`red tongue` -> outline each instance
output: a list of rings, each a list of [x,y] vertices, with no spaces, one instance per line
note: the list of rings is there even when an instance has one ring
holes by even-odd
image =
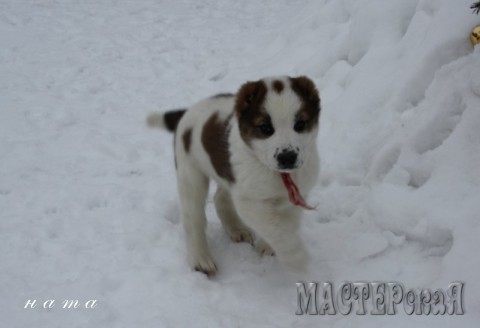
[[[304,200],[299,191],[297,186],[296,186],[289,173],[280,173],[283,182],[288,192],[289,198],[292,204],[296,205],[308,210],[314,210],[315,208],[308,205]]]

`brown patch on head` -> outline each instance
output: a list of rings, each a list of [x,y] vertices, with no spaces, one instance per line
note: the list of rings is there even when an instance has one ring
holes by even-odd
[[[193,128],[189,128],[185,130],[182,137],[184,146],[186,153],[188,153],[190,149],[192,133]]]
[[[235,113],[238,120],[240,134],[244,142],[249,146],[252,139],[264,139],[269,137],[258,128],[264,124],[271,124],[269,115],[263,107],[267,91],[267,87],[262,80],[256,82],[248,82],[243,85],[242,86],[237,94],[235,105]]]
[[[284,83],[283,82],[279,80],[274,80],[276,81],[273,81],[272,85],[274,90],[279,94],[283,91],[284,87]]]
[[[235,182],[230,161],[230,156],[228,138],[230,131],[228,124],[231,117],[230,115],[224,122],[218,118],[218,113],[214,113],[206,122],[203,128],[201,139],[203,145],[210,158],[212,164],[217,174],[222,178],[231,183]]]
[[[320,100],[319,95],[314,83],[308,78],[304,76],[294,78],[290,78],[291,86],[292,89],[300,99],[302,103],[302,105],[296,116],[296,122],[303,122],[304,126],[300,132],[309,132],[317,126],[320,112]]]

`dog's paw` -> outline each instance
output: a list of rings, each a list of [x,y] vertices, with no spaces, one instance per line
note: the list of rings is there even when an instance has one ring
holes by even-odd
[[[232,241],[237,243],[244,242],[251,244],[253,244],[253,240],[254,240],[253,234],[250,230],[246,229],[237,229],[239,230],[234,230],[229,233],[230,237]]]
[[[267,242],[262,239],[257,239],[255,243],[255,248],[257,252],[260,256],[274,256],[275,254],[274,250],[269,246]]]
[[[214,262],[210,256],[204,256],[203,258],[199,259],[196,260],[193,266],[194,270],[205,274],[210,277],[216,274],[217,270],[217,268]]]

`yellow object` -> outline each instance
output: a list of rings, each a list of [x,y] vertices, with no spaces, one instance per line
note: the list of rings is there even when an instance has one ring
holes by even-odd
[[[472,31],[470,36],[470,40],[471,40],[473,46],[475,46],[480,43],[480,25],[477,25]]]

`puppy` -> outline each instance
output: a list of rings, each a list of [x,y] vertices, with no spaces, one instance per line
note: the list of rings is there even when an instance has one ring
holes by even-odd
[[[218,184],[214,199],[217,213],[225,230],[233,241],[252,243],[260,255],[276,255],[281,263],[290,270],[304,272],[308,265],[308,256],[298,232],[301,208],[312,209],[303,201],[302,194],[306,195],[314,185],[319,172],[319,161],[316,142],[318,132],[320,109],[320,98],[314,83],[307,77],[290,77],[282,76],[244,83],[236,94],[220,94],[199,102],[188,109],[150,114],[147,120],[149,126],[163,128],[175,133],[175,160],[182,221],[185,231],[189,263],[193,269],[209,275],[215,274],[217,268],[209,250],[205,233],[206,223],[205,207],[210,178]]]

